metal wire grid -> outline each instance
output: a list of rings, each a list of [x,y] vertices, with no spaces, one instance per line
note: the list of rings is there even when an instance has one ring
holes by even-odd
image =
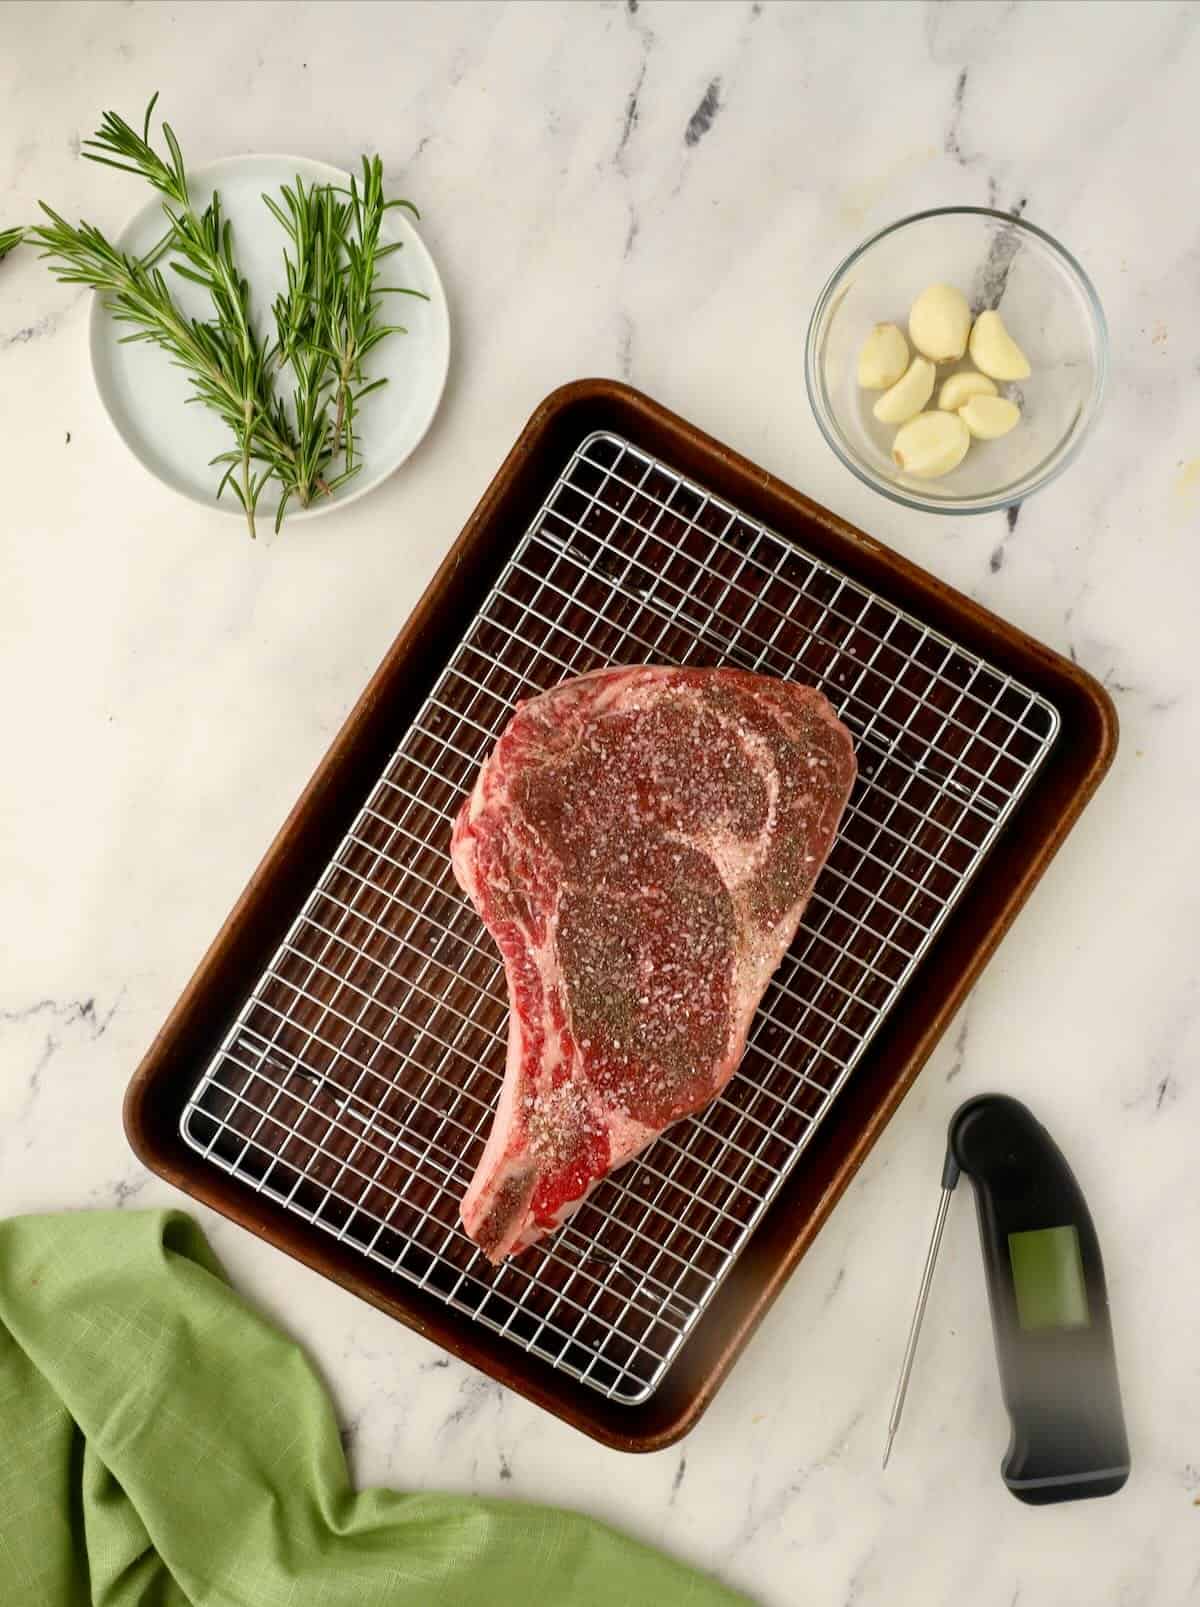
[[[1055,738],[1057,713],[1034,693],[614,435],[589,437],[571,458],[197,1086],[181,1120],[184,1138],[216,1166],[610,1399],[635,1404],[655,1389]],[[482,927],[451,879],[447,850],[453,813],[519,699],[602,664],[643,661],[739,666],[822,685],[856,738],[862,775],[799,934],[761,1003],[743,1063],[719,1101],[663,1134],[644,1156],[605,1181],[554,1238],[493,1270],[459,1228],[457,1207],[481,1153],[504,1074],[507,1005],[501,965]]]

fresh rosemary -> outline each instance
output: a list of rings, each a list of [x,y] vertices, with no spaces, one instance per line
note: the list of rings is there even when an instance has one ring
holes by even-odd
[[[291,239],[293,254],[284,253],[287,288],[274,305],[279,358],[295,364],[297,352],[307,351],[323,366],[310,376],[310,385],[332,385],[335,414],[331,432],[334,449],[343,451],[346,472],[357,471],[354,423],[358,405],[366,395],[387,383],[386,377],[364,384],[363,360],[390,333],[408,333],[404,326],[378,322],[380,298],[389,292],[428,299],[424,292],[402,287],[379,287],[376,282],[379,263],[401,248],[399,243],[379,244],[385,211],[400,206],[419,216],[411,201],[384,199],[382,159],[362,157],[362,187],[353,176],[348,191],[330,185],[282,186],[283,206],[264,193],[263,200]]]
[[[0,231],[0,260],[7,256],[9,252],[22,242],[26,231],[21,226]]]
[[[337,364],[336,409],[333,438],[342,445],[348,465],[354,461],[354,415],[363,397],[387,382],[385,378],[363,385],[363,361],[375,346],[390,333],[408,333],[403,325],[377,323],[380,296],[388,291],[376,285],[378,263],[401,248],[399,243],[379,244],[383,216],[390,207],[405,207],[418,217],[416,209],[406,200],[385,201],[383,194],[383,166],[378,154],[372,158],[362,157],[362,189],[352,176],[348,212],[352,226],[345,231],[344,246],[347,272],[338,278],[337,294],[330,302],[326,330]],[[428,299],[422,292],[402,287],[390,287],[393,293]]]
[[[378,244],[383,217],[389,207],[411,203],[384,201],[381,160],[364,158],[362,190],[353,178],[348,192],[329,185],[283,187],[284,209],[268,195],[262,198],[290,236],[292,255],[285,251],[286,292],[276,299],[274,340],[256,331],[247,283],[237,267],[231,227],[216,193],[201,213],[192,205],[182,153],[170,124],[162,123],[167,160],[150,145],[150,125],[157,94],[147,109],[141,133],[111,111],[83,153],[90,159],[142,177],[161,193],[167,231],[153,250],[140,260],[115,248],[93,225],[71,225],[43,203],[48,222],[27,232],[62,281],[88,284],[106,295],[115,320],[132,326],[125,340],[158,344],[187,375],[196,400],[218,412],[236,443],[211,461],[224,467],[216,496],[229,486],[241,502],[252,537],[259,496],[270,481],[279,483],[277,531],[293,498],[303,506],[332,493],[361,467],[354,428],[357,405],[385,381],[364,382],[362,360],[384,336],[402,329],[377,320],[383,288],[374,283],[379,263],[399,246]],[[175,302],[159,264],[166,258],[173,272],[207,291],[213,317],[188,319]],[[290,411],[277,387],[277,373],[286,363],[293,381]]]
[[[210,322],[185,318],[171,295],[163,275],[152,259],[138,259],[115,248],[96,227],[86,222],[72,226],[45,203],[41,205],[50,222],[30,229],[30,237],[54,263],[57,277],[64,282],[85,284],[106,294],[114,320],[132,327],[124,341],[150,341],[164,349],[188,376],[196,399],[218,412],[240,443],[236,456],[243,469],[242,482],[234,487],[245,511],[251,536],[255,534],[254,511],[264,483],[277,471],[291,481],[295,454],[290,426],[276,398],[263,407],[255,391],[253,373],[261,371],[259,348],[252,343],[248,351],[236,330],[220,321]],[[219,495],[236,465],[231,465],[217,490]]]

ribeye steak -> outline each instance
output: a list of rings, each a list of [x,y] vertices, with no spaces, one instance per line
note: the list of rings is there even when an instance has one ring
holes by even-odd
[[[460,1211],[468,1233],[495,1263],[558,1227],[600,1179],[636,1154],[667,1125],[700,1108],[723,1088],[742,1056],[754,1010],[795,932],[832,842],[857,770],[849,735],[820,691],[747,672],[646,666],[605,669],[570,680],[518,706],[457,816],[451,846],[454,871],[501,950],[510,998],[507,1066],[494,1126]]]

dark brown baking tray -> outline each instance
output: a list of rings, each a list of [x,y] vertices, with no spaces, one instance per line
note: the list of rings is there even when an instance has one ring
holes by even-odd
[[[533,416],[302,796],[133,1078],[124,1110],[130,1144],[154,1171],[600,1440],[624,1450],[658,1449],[691,1428],[890,1116],[1113,758],[1117,721],[1107,693],[1090,677],[651,401],[614,381],[582,381],[552,394]],[[616,656],[741,662],[785,674],[794,662],[841,702],[886,810],[851,809],[842,869],[834,857],[803,928],[791,988],[768,998],[739,1096],[721,1101],[690,1138],[670,1139],[645,1173],[655,1194],[607,1183],[543,1261],[524,1256],[492,1287],[446,1220],[490,1101],[503,1026],[493,963],[436,880],[441,817],[488,746],[506,694],[595,662],[607,647]],[[463,988],[480,976],[470,1020],[453,983],[404,1041],[442,1045],[417,1094],[409,1047],[387,1062],[359,1058],[344,1001],[369,974],[422,1000],[435,992],[381,930],[380,902],[363,905],[343,889],[411,840],[411,871],[444,915],[437,941],[460,945]],[[906,970],[859,964],[864,996],[830,1005],[840,964],[866,952],[854,924],[868,895],[892,911],[898,887],[913,889],[890,931]],[[930,801],[911,848],[900,839],[915,766]],[[238,1032],[279,1017],[253,1068],[240,1069]],[[955,886],[952,855],[929,855],[927,831],[979,853]],[[648,1248],[647,1211],[680,1214],[679,1240]],[[868,1030],[865,1000],[876,975],[895,985]],[[558,1332],[561,1310],[583,1313],[558,1353],[535,1341]],[[759,1070],[778,1118],[745,1109]],[[447,709],[443,672],[452,663],[471,692]],[[791,1118],[808,1123],[799,1160],[784,1155]],[[297,925],[323,885],[325,927]],[[464,1133],[463,1174],[451,1175],[444,1147]],[[886,780],[892,750],[909,764],[903,788]],[[514,572],[511,561],[525,531],[542,532]],[[468,649],[463,633],[485,603],[489,618]],[[781,1104],[775,1082],[792,1068],[797,1092]],[[626,1267],[608,1247],[624,1234],[634,1247]],[[594,599],[617,597],[620,618],[601,617]],[[736,1182],[724,1183],[727,1153],[745,1164]],[[388,1215],[368,1244],[358,1225]],[[470,1031],[447,1048],[451,1017]],[[321,951],[303,949],[303,931],[320,933]],[[386,896],[406,893],[396,866]],[[706,1193],[705,1156],[721,1193]],[[830,1023],[818,1046],[811,1021]],[[433,830],[411,829],[422,810]],[[301,1209],[319,1183],[320,1205]]]

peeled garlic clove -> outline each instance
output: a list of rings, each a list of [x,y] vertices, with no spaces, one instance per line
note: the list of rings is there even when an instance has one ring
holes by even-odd
[[[909,363],[909,353],[907,343],[901,330],[893,323],[877,323],[864,343],[859,356],[857,375],[859,387],[884,391],[895,384],[905,372]]]
[[[952,375],[943,382],[938,397],[938,407],[944,411],[957,412],[974,396],[994,396],[998,393],[995,383],[985,375],[977,372],[966,371]]]
[[[905,474],[918,478],[935,478],[947,474],[961,462],[967,451],[971,438],[966,424],[960,415],[939,410],[921,413],[900,428],[893,443],[892,456],[895,463]]]
[[[901,378],[886,391],[874,405],[873,412],[876,419],[883,423],[900,424],[920,413],[932,395],[935,377],[934,364],[919,356],[914,359]]]
[[[1016,404],[1004,398],[980,394],[973,397],[958,411],[958,415],[965,423],[972,437],[982,440],[995,439],[1008,433],[1020,420],[1020,411]]]
[[[998,312],[987,311],[980,314],[971,331],[970,340],[970,355],[977,367],[986,375],[998,381],[1014,381],[1028,378],[1031,371],[1027,358],[1009,334]]]
[[[960,359],[966,351],[971,324],[970,308],[965,296],[955,288],[944,284],[935,284],[923,291],[912,306],[909,318],[909,332],[912,342],[922,354],[937,363]]]

